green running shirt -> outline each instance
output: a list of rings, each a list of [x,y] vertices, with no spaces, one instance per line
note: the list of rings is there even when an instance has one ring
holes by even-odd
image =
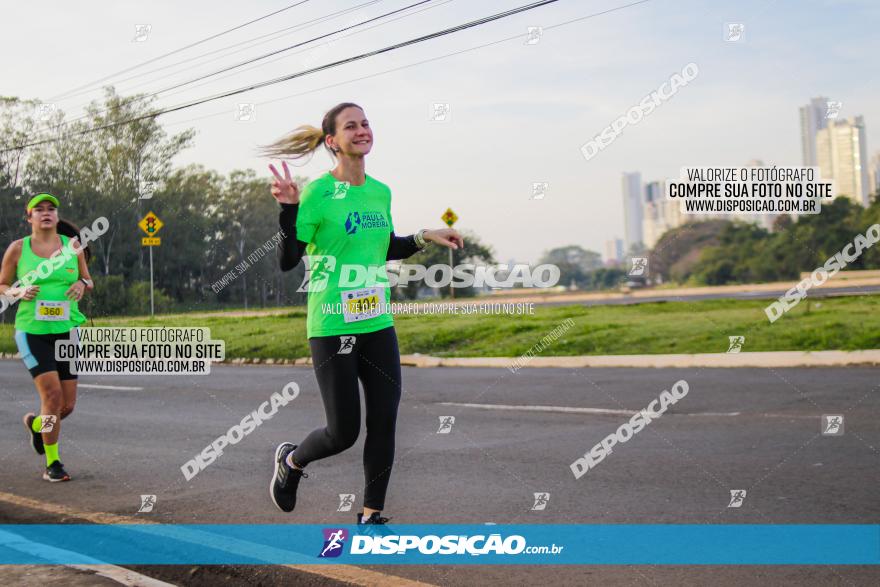
[[[297,240],[306,242],[308,304],[307,337],[314,337],[374,332],[393,325],[393,318],[386,305],[390,302],[390,290],[385,269],[386,258],[393,226],[390,211],[391,193],[388,186],[367,175],[363,185],[355,186],[338,181],[328,172],[306,185],[301,195],[296,224]]]
[[[85,316],[79,311],[78,302],[68,300],[65,294],[71,285],[79,279],[78,257],[70,246],[68,237],[59,234],[62,244],[62,251],[50,259],[37,256],[31,249],[31,236],[23,239],[21,255],[17,265],[16,279],[21,282],[21,286],[34,285],[40,286],[40,291],[34,300],[29,301],[21,300],[16,313],[15,329],[31,334],[59,334],[68,332],[86,321]]]

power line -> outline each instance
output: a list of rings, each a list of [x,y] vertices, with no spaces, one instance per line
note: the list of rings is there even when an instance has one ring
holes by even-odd
[[[463,54],[518,39],[522,39],[523,35],[521,33],[478,45],[385,70],[369,74],[363,76],[276,98],[257,103],[257,105],[265,105],[290,99],[373,78]],[[547,26],[541,27],[545,31],[551,30],[628,8],[651,1],[652,0],[638,0],[633,2]],[[229,112],[226,110],[183,120],[167,124],[166,126],[176,126],[219,116],[228,116]]]
[[[288,27],[280,29],[204,53],[194,56],[116,81],[117,84],[137,79],[143,76],[158,72],[212,55],[251,43],[250,45],[202,63],[185,68],[154,79],[147,82],[157,81],[196,67],[208,62],[224,58],[225,56],[245,50],[255,46],[269,42],[293,32],[307,28],[314,25],[360,9],[367,6],[382,2],[385,0],[371,0],[350,8],[341,10]],[[90,93],[92,89],[91,84],[88,90],[78,92],[73,94],[69,92],[63,95],[64,99]],[[258,40],[273,36],[273,38],[260,41]],[[129,71],[135,68],[130,68],[122,72]]]
[[[286,56],[280,57],[259,65],[245,69],[244,72],[251,71],[287,59],[292,56],[331,45],[341,39],[346,39],[387,25],[445,5],[450,3],[454,0],[441,0],[439,3],[387,21],[343,36],[338,39],[331,40],[316,46],[312,49],[305,49]],[[215,80],[194,85],[192,89],[215,83],[221,80],[230,78],[240,74],[237,73],[219,77]],[[167,95],[170,96],[186,92],[188,90],[182,90]]]
[[[174,85],[159,91],[148,94],[132,96],[126,102],[130,103],[155,97],[161,93],[182,87],[236,68],[244,66],[313,42],[363,25],[409,9],[422,4],[430,3],[435,0],[420,0],[420,1],[400,9],[395,10],[376,17],[368,19],[347,27],[344,27],[335,31],[321,35],[285,48],[274,51],[238,64],[196,78],[191,80]],[[90,115],[83,115],[67,121],[68,124],[89,118]],[[106,113],[107,109],[99,110],[99,113]]]
[[[481,25],[510,16],[557,2],[559,0],[543,0],[475,20],[383,48],[358,55],[292,74],[261,82],[205,98],[199,99],[173,107],[160,110],[156,116],[185,109],[198,105],[265,87],[350,63],[444,36]]]
[[[49,100],[59,100],[73,92],[89,87],[93,86],[121,74],[126,73],[138,68],[199,45],[250,25],[308,2],[310,0],[301,0],[276,11],[210,36],[190,44],[120,71],[109,75],[59,95]]]
[[[492,15],[386,47],[306,70],[289,75],[261,82],[205,98],[200,99],[126,120],[70,133],[66,136],[77,136],[159,116],[250,91],[329,69],[437,38],[478,26],[516,14],[557,2],[559,0],[543,0]],[[37,141],[4,150],[0,152],[21,149],[57,141],[57,138]]]
[[[331,88],[393,72],[498,44],[523,37],[521,35],[516,35],[494,41],[380,72],[267,101],[261,104],[267,104]],[[276,83],[291,78],[336,66],[343,63],[356,60],[395,49],[405,45],[412,44],[482,24],[488,20],[495,20],[511,15],[510,11],[455,27],[379,50],[295,74],[270,83]],[[123,121],[68,134],[67,136],[85,134],[149,118],[154,118],[167,113],[185,109],[192,106],[255,89],[256,85],[206,99]],[[544,30],[550,30],[645,3],[651,0],[638,0],[633,2],[552,25],[543,27]],[[11,148],[0,150],[1,153],[59,141],[60,137],[30,143]],[[225,111],[207,115],[173,123],[173,125],[181,124],[227,114]],[[514,10],[521,12],[555,2],[557,0],[552,0],[524,6]]]
[[[314,38],[238,63],[195,78],[191,80],[179,83],[147,95],[147,97],[153,97],[165,92],[185,86],[190,84],[231,70],[236,69],[279,54],[328,37],[398,13],[420,5],[434,1],[432,0],[421,0],[410,5],[360,22]]]

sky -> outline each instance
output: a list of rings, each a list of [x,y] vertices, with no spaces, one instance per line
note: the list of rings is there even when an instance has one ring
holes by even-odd
[[[515,16],[335,68],[162,116],[159,120],[169,133],[195,128],[194,146],[177,157],[176,165],[199,164],[223,173],[249,167],[269,177],[267,162],[255,150],[303,123],[319,126],[324,113],[340,101],[362,104],[374,130],[375,144],[367,160],[367,173],[391,186],[393,220],[399,235],[442,226],[441,214],[449,207],[460,217],[455,228],[474,233],[495,251],[497,260],[535,263],[551,248],[575,244],[602,253],[605,240],[623,237],[622,172],[640,171],[644,181],[677,177],[683,166],[739,166],[757,158],[769,165],[800,166],[801,160],[798,108],[816,95],[843,102],[840,117],[865,116],[869,156],[880,151],[880,109],[878,72],[880,1],[693,1],[651,0],[602,14],[633,1],[562,0]],[[259,22],[94,85],[98,80],[290,5],[290,0],[151,2],[45,0],[5,5],[0,40],[5,56],[0,94],[54,103],[71,116],[79,116],[83,105],[102,96],[101,84],[113,83],[119,93],[153,92],[409,5],[416,1],[309,1]],[[344,38],[326,39],[161,95],[155,104],[167,107],[391,45],[529,3],[525,0],[490,1],[434,0],[404,12],[409,16],[364,30]],[[698,76],[592,159],[583,157],[581,146],[689,63],[698,64]],[[334,166],[323,149],[294,172],[313,178]],[[744,24],[742,41],[725,41],[726,23]],[[450,104],[446,121],[430,120],[434,103]],[[253,120],[236,120],[239,104],[255,104]],[[316,24],[307,21],[363,4],[359,9]],[[538,43],[526,43],[528,27],[543,27]],[[544,198],[532,199],[532,185],[547,182]],[[145,40],[135,41],[136,25],[151,25]],[[69,91],[89,84],[82,95],[56,99]]]

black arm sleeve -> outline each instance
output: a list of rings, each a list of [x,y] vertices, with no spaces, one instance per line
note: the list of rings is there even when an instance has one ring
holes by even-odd
[[[296,222],[298,211],[298,204],[281,204],[281,211],[279,215],[279,224],[282,231],[283,237],[278,246],[278,254],[281,271],[289,271],[296,267],[300,261],[305,251],[307,243],[296,239]],[[405,259],[422,250],[416,245],[414,234],[404,237],[396,236],[392,231],[386,256],[386,260],[396,260]]]
[[[386,261],[405,259],[420,251],[419,247],[416,244],[414,235],[403,237],[397,236],[392,232],[386,257]]]
[[[278,254],[281,271],[289,271],[296,267],[299,263],[306,249],[307,243],[296,239],[296,222],[298,210],[298,204],[281,204],[281,211],[279,217],[279,223],[283,237],[278,246]]]

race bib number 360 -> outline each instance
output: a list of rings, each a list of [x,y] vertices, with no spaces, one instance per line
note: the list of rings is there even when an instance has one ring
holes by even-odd
[[[342,305],[344,320],[347,323],[361,321],[379,316],[383,313],[386,304],[385,291],[384,287],[371,287],[361,289],[342,292]]]
[[[42,321],[65,321],[69,319],[70,313],[70,303],[66,301],[54,301],[38,300],[36,306],[36,319]]]

